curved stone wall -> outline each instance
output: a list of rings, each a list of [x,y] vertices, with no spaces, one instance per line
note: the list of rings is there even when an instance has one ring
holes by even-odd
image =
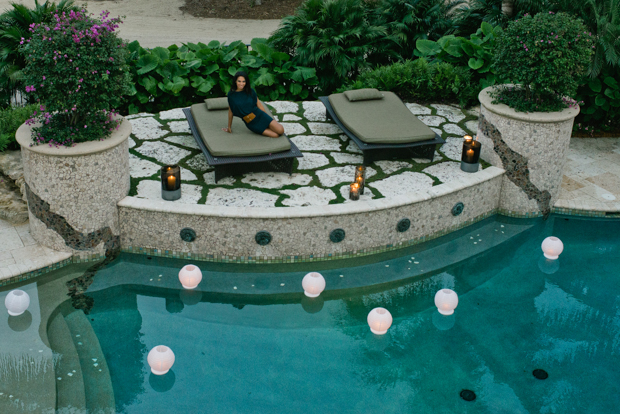
[[[122,250],[130,252],[173,257],[185,257],[205,260],[251,262],[267,261],[286,262],[306,260],[320,260],[369,254],[404,246],[446,234],[497,212],[503,170],[493,166],[458,180],[436,186],[427,191],[411,193],[388,199],[315,207],[269,208],[243,208],[190,205],[128,197],[119,202]],[[196,238],[186,236],[193,232],[185,230],[186,241],[180,236],[183,229],[192,229]],[[400,220],[409,219],[409,227]],[[270,237],[260,232],[268,232]]]
[[[579,108],[568,108],[560,112],[542,113],[529,113],[517,112],[503,104],[492,104],[493,98],[488,94],[494,87],[489,87],[480,92],[479,99],[481,106],[478,129],[478,140],[482,143],[481,158],[495,166],[502,168],[506,171],[503,181],[499,206],[500,210],[509,214],[524,215],[548,215],[559,195],[566,158],[572,132],[573,121],[579,112]]]
[[[120,249],[120,230],[117,203],[128,194],[130,182],[128,154],[128,138],[131,132],[131,124],[124,120],[118,129],[107,140],[82,143],[70,148],[62,147],[58,148],[43,145],[31,146],[31,127],[24,124],[18,130],[16,136],[21,148],[28,203],[31,234],[38,243],[56,250],[72,252],[76,256],[86,259],[103,257],[107,251]]]

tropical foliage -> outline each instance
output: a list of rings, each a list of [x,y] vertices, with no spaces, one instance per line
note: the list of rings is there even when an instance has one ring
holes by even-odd
[[[13,150],[17,150],[20,148],[16,141],[15,134],[18,128],[28,120],[32,116],[33,112],[37,109],[37,105],[29,105],[24,107],[11,108],[11,107],[1,110],[0,111],[0,151],[4,151],[8,149]]]

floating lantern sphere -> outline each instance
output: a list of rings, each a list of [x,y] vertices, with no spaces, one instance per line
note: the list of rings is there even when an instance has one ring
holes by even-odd
[[[382,307],[378,307],[371,310],[367,317],[367,321],[369,326],[372,333],[379,335],[385,334],[390,327],[393,320],[392,316],[388,310]]]
[[[551,236],[544,239],[542,243],[541,247],[543,251],[544,255],[547,259],[556,260],[563,251],[564,247],[562,242],[558,237]]]
[[[147,357],[147,361],[150,367],[153,374],[160,375],[164,375],[170,370],[173,365],[175,361],[175,356],[171,349],[164,345],[158,345],[152,349],[149,353]]]
[[[196,288],[202,279],[202,274],[199,268],[194,265],[190,264],[185,266],[180,270],[179,275],[179,279],[182,285],[186,289],[192,289]]]
[[[9,292],[5,299],[5,305],[8,311],[9,315],[14,316],[18,316],[24,313],[27,309],[30,303],[30,299],[28,294],[24,291],[17,289]]]
[[[310,272],[304,276],[302,282],[302,286],[304,290],[304,294],[309,297],[318,297],[322,292],[325,288],[326,284],[324,277],[320,273],[314,272]]]
[[[448,289],[440,289],[436,294],[434,300],[436,306],[439,312],[443,315],[453,315],[454,311],[458,304],[458,297],[456,293],[452,290]]]

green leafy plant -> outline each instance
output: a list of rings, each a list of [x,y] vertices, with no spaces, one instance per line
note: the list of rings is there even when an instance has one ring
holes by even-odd
[[[445,36],[436,41],[424,39],[418,39],[416,43],[416,48],[415,55],[424,57],[430,59],[451,63],[458,66],[468,66],[475,74],[474,79],[478,81],[482,89],[488,86],[494,85],[496,80],[491,68],[491,64],[494,50],[498,36],[502,33],[502,29],[498,26],[494,27],[483,21],[479,29],[468,38],[451,35]]]
[[[558,111],[570,105],[564,98],[575,96],[578,85],[585,74],[593,51],[593,38],[581,21],[564,13],[540,13],[534,17],[526,16],[516,21],[511,22],[497,41],[492,69],[502,81],[517,85],[509,88],[498,88],[494,96],[494,103],[504,103],[518,111]]]
[[[480,89],[472,85],[472,71],[466,67],[456,66],[446,62],[429,62],[423,58],[415,59],[379,67],[362,72],[355,81],[339,89],[340,92],[352,89],[374,88],[385,91],[392,91],[404,99],[420,101],[445,102],[457,102],[463,106],[475,101]]]
[[[598,77],[590,80],[579,89],[579,94],[577,99],[583,100],[584,104],[581,113],[581,117],[579,121],[587,124],[594,125],[601,129],[610,129],[614,127],[620,126],[620,69],[614,70],[606,66]]]
[[[22,4],[11,3],[11,8],[0,15],[0,104],[8,105],[8,100],[12,92],[16,89],[24,88],[21,82],[22,72],[26,64],[24,56],[18,52],[19,46],[22,39],[30,39],[29,27],[33,24],[52,22],[53,14],[78,10],[73,4],[73,0],[61,0],[57,5],[48,1],[42,4],[35,0],[35,5],[32,10]]]
[[[29,106],[10,108],[0,110],[0,151],[4,151],[8,149],[12,150],[16,150],[20,148],[16,141],[15,134],[18,128],[28,120],[36,109],[38,105],[27,105]]]
[[[385,26],[373,24],[368,17],[368,10],[360,0],[308,0],[297,9],[294,15],[285,17],[278,28],[268,40],[275,49],[291,54],[298,65],[316,68],[320,88],[323,93],[331,92],[351,78],[356,76],[359,71],[370,67],[375,55],[382,56],[386,59],[397,58],[393,51],[381,48],[386,46],[386,36],[389,36]],[[393,37],[392,42],[398,41]]]
[[[269,100],[285,99],[290,100],[300,100],[307,99],[318,82],[314,69],[296,65],[288,54],[274,50],[265,39],[257,38],[251,41],[251,51],[239,40],[226,45],[214,40],[210,43],[184,44],[180,48],[174,45],[167,48],[158,47],[151,50],[143,49],[136,40],[127,46],[131,52],[130,65],[134,80],[134,85],[127,109],[130,114],[142,111],[154,112],[189,105],[204,98],[224,96],[230,89],[233,75],[240,70],[246,71],[260,99]]]
[[[43,125],[33,128],[33,137],[36,143],[48,143],[52,145],[71,145],[75,143],[101,139],[110,135],[117,123],[113,118],[114,111],[120,104],[122,96],[129,92],[130,79],[126,63],[127,49],[114,32],[121,20],[108,18],[109,13],[103,11],[99,20],[86,14],[86,9],[76,12],[54,14],[54,24],[35,24],[31,27],[32,37],[21,41],[21,52],[26,56],[27,64],[23,72],[25,91],[38,101],[45,103],[28,123],[40,121]]]

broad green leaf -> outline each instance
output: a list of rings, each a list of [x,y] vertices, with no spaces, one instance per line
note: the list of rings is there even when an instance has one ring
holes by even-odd
[[[302,82],[309,79],[316,77],[316,71],[314,68],[310,68],[306,67],[296,66],[295,69],[296,69],[291,75],[291,79],[292,79],[297,82]]]
[[[217,83],[215,80],[210,77],[209,77],[198,87],[197,92],[206,94],[212,90],[213,88]]]
[[[139,51],[140,47],[140,45],[138,41],[136,40],[127,45],[128,48],[131,53],[134,53]]]
[[[130,115],[139,113],[139,109],[136,105],[132,104],[130,104],[128,108],[129,112]]]
[[[280,63],[287,62],[290,58],[290,57],[287,53],[279,52],[274,52],[271,56],[275,64],[282,64]]]
[[[595,99],[595,104],[598,106],[603,106],[607,101],[603,95],[597,95]]]
[[[192,87],[197,88],[203,83],[205,82],[205,78],[204,78],[201,76],[191,76],[190,79],[192,83],[191,84]]]
[[[264,68],[259,69],[257,78],[256,78],[254,82],[256,85],[265,86],[270,86],[274,84],[276,80],[275,76],[271,73],[270,73],[268,68],[262,67]]]
[[[156,94],[157,82],[157,80],[151,76],[144,76],[146,77],[141,77],[139,80],[139,84],[143,86],[148,92],[152,94]]]
[[[136,70],[138,75],[142,75],[149,72],[158,67],[160,61],[157,57],[151,54],[148,54],[141,57],[136,64],[136,66],[141,69]]]
[[[479,69],[484,65],[484,61],[481,59],[470,58],[468,62],[468,66],[472,69],[475,70]]]
[[[256,50],[256,45],[260,43],[261,44],[268,44],[268,39],[264,38],[255,38],[251,40],[250,45],[253,50]]]
[[[196,58],[196,54],[193,52],[190,51],[186,52],[178,53],[178,55],[179,59],[183,60],[188,61],[194,60]]]
[[[445,43],[442,46],[443,50],[450,55],[456,57],[460,57],[463,55],[462,50],[460,43],[457,39],[453,37],[452,39],[447,39]]]
[[[615,79],[611,77],[607,77],[604,79],[604,83],[610,87],[614,89],[619,89],[618,81]]]
[[[201,72],[204,75],[209,75],[219,69],[219,66],[216,64],[215,63],[205,66],[203,66],[203,68]]]
[[[309,91],[304,89],[304,91],[303,89],[299,95],[300,100],[306,100],[309,94]]]
[[[217,49],[221,47],[220,41],[214,40],[207,45],[208,48],[213,49]]]
[[[237,67],[233,66],[230,66],[228,69],[228,73],[232,78],[236,74],[238,70]]]
[[[196,45],[198,45],[198,50],[207,49],[208,47],[207,45],[201,42],[200,42]]]
[[[423,39],[418,39],[416,42],[416,50],[418,50],[423,57],[428,56],[435,55],[440,52],[442,48],[438,43],[431,40]]]
[[[493,29],[492,25],[487,22],[483,21],[481,25],[482,32],[483,32],[485,36],[488,36],[493,33]]]
[[[266,44],[262,43],[256,43],[255,46],[253,44],[253,50],[255,50],[258,54],[260,56],[266,60],[267,62],[272,63],[273,59],[272,55],[273,55],[275,51],[271,47]]]
[[[157,47],[153,49],[152,49],[151,53],[156,56],[163,62],[168,59],[170,55],[170,51],[169,50],[162,47]]]
[[[614,90],[610,88],[606,88],[604,95],[611,99],[614,99]]]
[[[137,97],[140,103],[144,104],[148,102],[150,97],[148,94],[140,93],[139,94],[138,92]]]
[[[599,79],[597,78],[594,79],[588,82],[588,84],[591,90],[597,93],[598,93],[601,91],[602,87],[602,85]]]
[[[272,90],[270,93],[270,100],[274,101],[278,99],[279,98],[279,94],[276,90]]]
[[[198,59],[196,59],[188,62],[184,65],[185,69],[199,69],[202,64],[202,60]]]
[[[295,96],[300,94],[303,88],[302,87],[302,86],[296,83],[292,84],[291,84],[289,89],[291,93]]]
[[[233,59],[238,53],[239,51],[236,49],[234,49],[222,56],[222,62],[226,63]]]
[[[187,46],[190,50],[197,51],[201,49],[201,47],[199,45],[189,42],[188,41]]]

